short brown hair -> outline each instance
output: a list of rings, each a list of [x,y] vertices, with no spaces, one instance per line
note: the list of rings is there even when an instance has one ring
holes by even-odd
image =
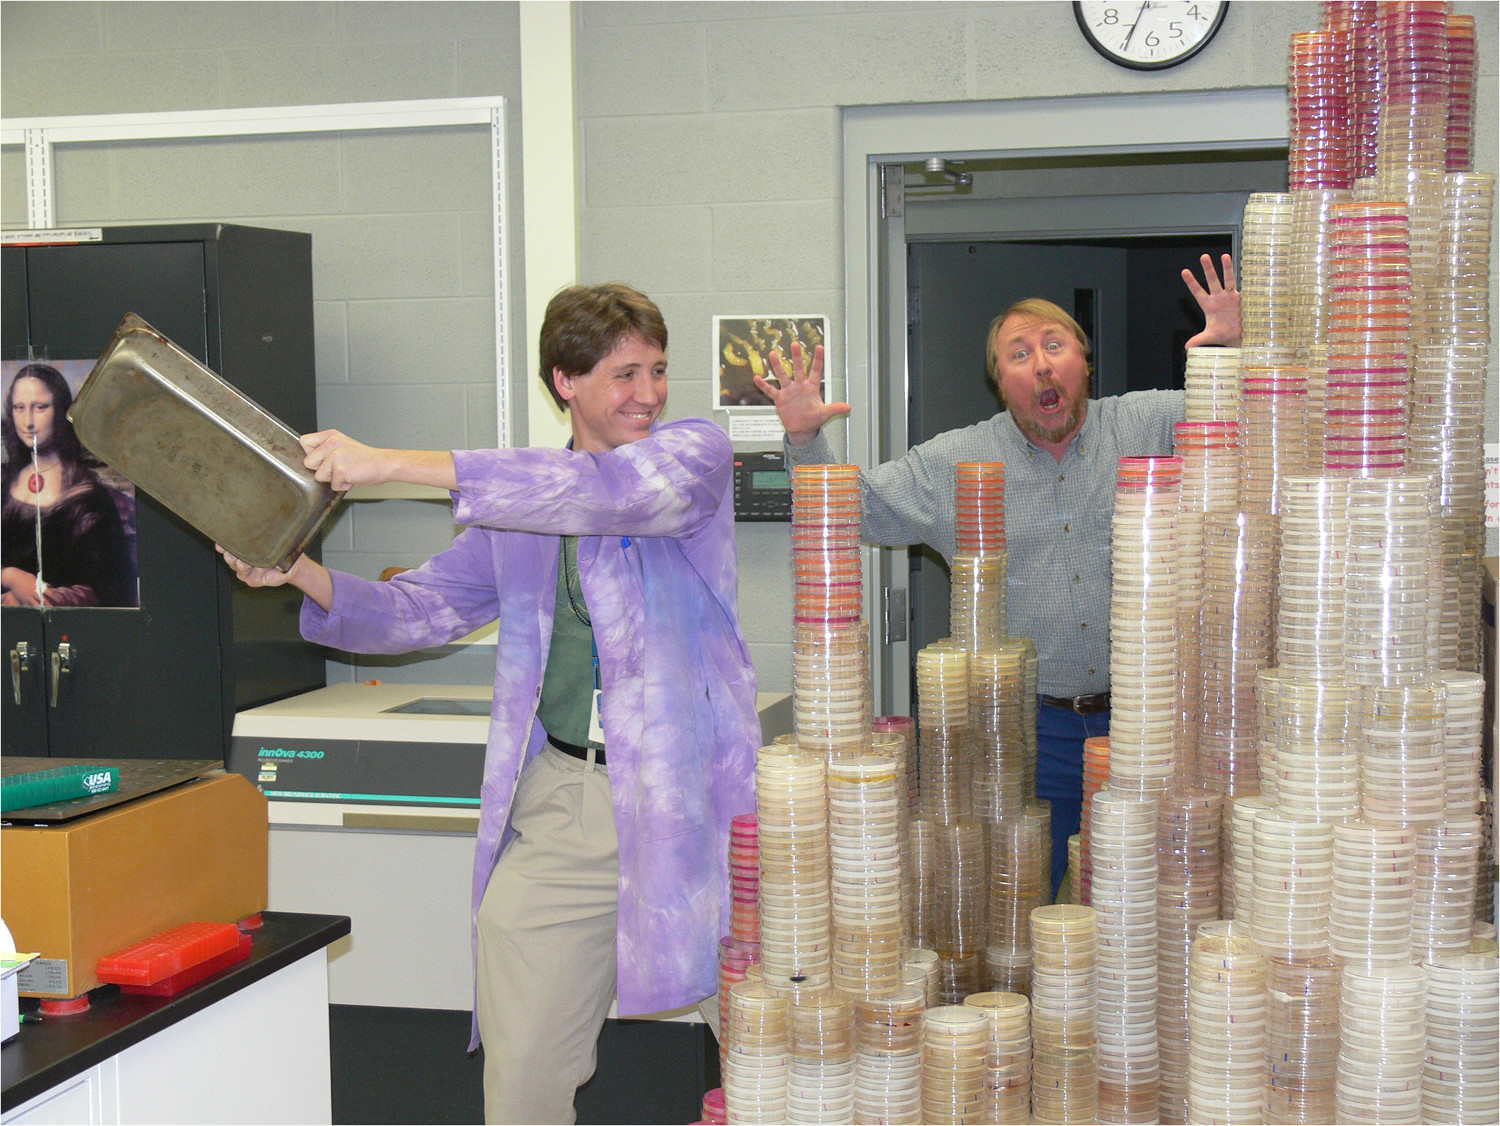
[[[559,291],[548,304],[539,336],[539,373],[546,390],[563,411],[568,407],[558,392],[551,375],[556,368],[571,376],[585,375],[627,338],[636,337],[665,351],[669,334],[658,306],[644,294],[620,282],[593,286],[572,286]]]
[[[1092,375],[1091,346],[1087,336],[1074,318],[1058,305],[1043,298],[1027,298],[1015,303],[993,321],[989,330],[986,349],[986,367],[990,380],[998,386],[999,335],[1004,322],[1014,314],[1027,320],[1060,325],[1073,334],[1080,346],[1086,362],[1088,375]]]

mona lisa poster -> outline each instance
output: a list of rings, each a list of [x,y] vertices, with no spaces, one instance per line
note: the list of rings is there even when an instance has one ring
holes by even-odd
[[[136,542],[136,502],[134,486],[82,448],[66,413],[95,360],[0,361],[0,383],[4,396],[3,535],[0,604],[18,607],[94,607],[135,608],[139,606]]]

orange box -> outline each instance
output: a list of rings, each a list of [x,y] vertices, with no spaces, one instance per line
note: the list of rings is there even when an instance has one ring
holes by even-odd
[[[214,774],[68,822],[44,826],[9,826],[0,831],[0,888],[4,917],[20,951],[39,951],[41,956],[20,974],[20,994],[48,998],[74,998],[101,984],[94,971],[100,958],[188,921],[233,922],[266,909],[268,890],[268,800],[241,774]]]

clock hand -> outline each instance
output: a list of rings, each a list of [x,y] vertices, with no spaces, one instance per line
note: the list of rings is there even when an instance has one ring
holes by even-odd
[[[1150,6],[1150,0],[1143,0],[1135,21],[1132,25],[1125,39],[1121,45],[1121,50],[1127,49],[1137,27],[1143,14]]]

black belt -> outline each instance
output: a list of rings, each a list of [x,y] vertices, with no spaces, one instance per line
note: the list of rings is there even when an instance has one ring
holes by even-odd
[[[586,761],[590,754],[590,748],[569,743],[548,735],[548,742],[558,750],[572,757]],[[601,747],[593,750],[594,761],[599,764],[605,764],[605,749]]]
[[[1104,692],[1088,695],[1084,695],[1068,698],[1062,698],[1043,695],[1039,695],[1039,702],[1044,705],[1068,710],[1080,715],[1098,714],[1110,710],[1110,693]]]

